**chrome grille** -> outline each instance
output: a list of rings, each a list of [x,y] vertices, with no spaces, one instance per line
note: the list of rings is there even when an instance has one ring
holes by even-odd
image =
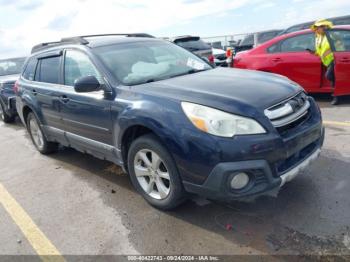
[[[265,114],[276,128],[282,127],[290,124],[305,116],[307,114],[310,107],[310,103],[308,100],[307,95],[303,92],[302,92],[289,99],[279,103],[269,108],[264,111]]]

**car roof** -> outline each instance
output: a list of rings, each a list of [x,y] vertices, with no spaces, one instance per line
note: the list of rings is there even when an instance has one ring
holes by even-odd
[[[44,51],[46,52],[52,50],[56,50],[64,47],[68,45],[70,46],[74,45],[83,46],[87,46],[91,48],[119,43],[138,42],[144,41],[145,39],[150,40],[154,40],[155,42],[155,37],[148,34],[142,33],[137,33],[135,34],[113,34],[95,35],[79,36],[66,38],[62,38],[60,41],[54,42],[50,42],[42,43],[35,45],[32,49],[31,53],[39,54]]]
[[[25,57],[11,57],[13,58],[0,59],[0,62],[3,62],[15,60],[24,60],[27,58]]]

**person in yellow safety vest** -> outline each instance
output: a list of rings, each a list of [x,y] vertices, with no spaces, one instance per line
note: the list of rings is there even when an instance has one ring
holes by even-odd
[[[325,75],[327,79],[331,82],[333,89],[335,86],[335,75],[334,66],[335,68],[334,59],[334,55],[331,49],[330,43],[327,38],[325,30],[329,29],[333,27],[333,23],[324,19],[322,19],[315,22],[310,28],[315,32],[315,51],[309,50],[312,53],[320,57],[322,63],[327,69]],[[333,99],[331,103],[332,105],[336,105],[338,102],[338,97],[333,95]]]

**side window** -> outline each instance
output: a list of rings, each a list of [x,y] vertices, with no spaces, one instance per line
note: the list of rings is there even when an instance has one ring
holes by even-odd
[[[267,47],[267,52],[270,53],[276,53],[280,51],[279,44],[280,43],[277,43],[273,45],[268,48]]]
[[[308,49],[314,50],[315,48],[315,39],[314,34],[302,34],[304,35],[300,35],[289,38],[285,40],[281,43],[281,52],[302,52]]]
[[[349,52],[350,50],[350,31],[348,30],[333,30],[328,32],[333,45],[335,51],[338,52],[343,52],[345,51]]]
[[[31,58],[27,64],[27,65],[23,73],[23,77],[28,80],[32,81],[34,80],[35,72],[37,64],[37,59],[35,58]]]
[[[89,76],[91,75],[96,77],[102,85],[102,78],[101,76],[92,63],[88,56],[81,52],[72,50],[67,50],[66,52],[64,68],[64,84],[70,86],[74,86],[74,84],[75,80],[80,78],[84,76]]]
[[[38,72],[36,76],[35,75],[35,80],[37,80],[41,82],[50,83],[56,84],[59,83],[59,78],[60,66],[61,56],[55,56],[57,57],[52,57],[40,59],[40,67],[38,68]]]

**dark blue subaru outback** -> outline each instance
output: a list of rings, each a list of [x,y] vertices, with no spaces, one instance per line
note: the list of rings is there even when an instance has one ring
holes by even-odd
[[[37,149],[44,154],[57,150],[59,144],[111,161],[124,168],[138,192],[151,204],[161,209],[171,209],[185,200],[187,193],[195,193],[210,199],[229,201],[254,197],[268,193],[279,188],[294,177],[319,155],[324,138],[324,133],[320,111],[314,100],[305,94],[302,88],[287,78],[273,74],[237,69],[214,68],[193,54],[174,44],[142,34],[126,35],[101,35],[67,38],[57,42],[40,44],[34,47],[31,55],[27,60],[17,86],[17,110]]]

